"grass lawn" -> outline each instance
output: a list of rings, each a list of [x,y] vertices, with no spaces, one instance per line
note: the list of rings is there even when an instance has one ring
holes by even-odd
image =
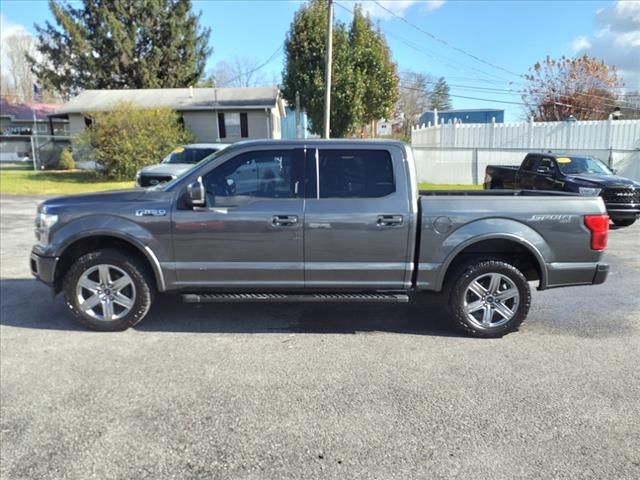
[[[28,168],[18,167],[14,168],[0,168],[0,194],[27,195],[64,195],[95,192],[108,190],[134,188],[134,181],[107,181],[97,176],[95,172],[91,171],[34,171]]]
[[[0,194],[27,195],[62,195],[86,193],[109,190],[134,188],[134,181],[107,181],[99,177],[93,171],[34,171],[27,167],[0,168]],[[452,185],[420,183],[418,187],[422,190],[473,190],[482,189],[481,185]]]
[[[419,189],[422,190],[482,190],[483,186],[481,185],[470,185],[448,184],[437,184],[423,183],[419,183]]]

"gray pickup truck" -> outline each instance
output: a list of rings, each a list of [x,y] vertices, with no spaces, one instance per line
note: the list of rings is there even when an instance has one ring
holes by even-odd
[[[531,299],[529,282],[537,282],[537,289],[603,283],[609,267],[601,261],[607,240],[609,222],[602,198],[530,191],[419,192],[411,148],[395,141],[316,140],[312,141],[252,141],[238,143],[219,152],[166,185],[148,190],[122,191],[56,198],[39,205],[36,222],[37,243],[31,254],[31,273],[58,292],[63,291],[68,307],[84,326],[97,330],[123,330],[136,324],[147,315],[157,292],[179,292],[186,302],[308,301],[321,302],[407,302],[426,291],[443,292],[455,326],[476,337],[497,337],[516,329],[527,316]]]

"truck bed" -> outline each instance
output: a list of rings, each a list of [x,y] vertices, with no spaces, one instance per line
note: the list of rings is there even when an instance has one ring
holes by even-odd
[[[567,196],[571,197],[580,196],[575,193],[538,190],[515,189],[506,189],[502,190],[419,190],[419,194],[422,196],[480,196],[484,197],[491,196],[497,196],[501,197],[508,196],[532,196],[541,197],[539,196],[552,197]]]

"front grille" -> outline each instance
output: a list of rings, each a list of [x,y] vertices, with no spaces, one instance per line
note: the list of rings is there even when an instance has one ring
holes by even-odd
[[[640,189],[632,187],[612,187],[610,188],[606,188],[602,194],[605,203],[625,204],[634,203],[640,203]]]
[[[166,183],[172,180],[173,178],[172,176],[162,175],[158,176],[148,175],[141,175],[139,179],[139,183],[141,187],[146,187],[157,186],[155,185]]]

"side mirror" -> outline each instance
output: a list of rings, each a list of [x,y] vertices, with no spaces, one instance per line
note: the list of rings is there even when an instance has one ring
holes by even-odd
[[[192,183],[187,186],[187,193],[188,199],[192,207],[203,207],[206,203],[206,199],[204,186],[202,181],[202,177],[198,177],[196,181]]]
[[[614,168],[611,169],[611,170],[614,175],[617,175],[618,174],[618,170]]]
[[[545,166],[538,167],[537,172],[537,173],[544,174],[549,174],[550,172],[550,168],[546,166]]]

